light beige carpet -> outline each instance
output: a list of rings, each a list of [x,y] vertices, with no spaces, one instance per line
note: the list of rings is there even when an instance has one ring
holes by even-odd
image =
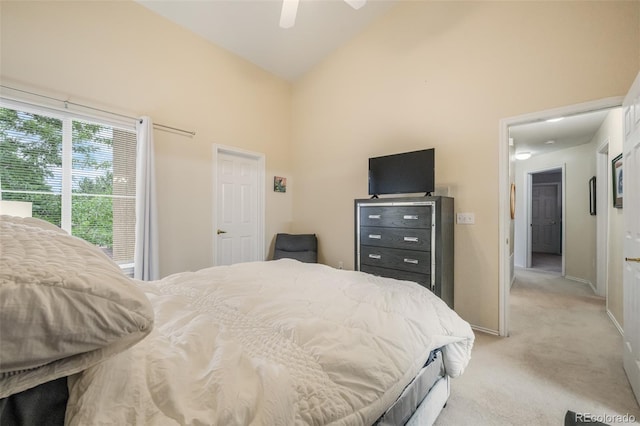
[[[535,252],[531,252],[531,265],[532,269],[540,270],[560,274],[562,271],[562,256],[560,255],[545,253]]]
[[[530,270],[516,270],[516,281],[511,289],[510,337],[502,338],[476,332],[476,341],[471,362],[464,374],[451,382],[451,395],[447,405],[436,422],[438,426],[455,425],[562,425],[567,410],[600,416],[627,415],[635,416],[636,422],[640,421],[640,409],[633,395],[622,366],[622,338],[606,313],[604,299],[595,296],[588,285],[566,280],[554,274]]]

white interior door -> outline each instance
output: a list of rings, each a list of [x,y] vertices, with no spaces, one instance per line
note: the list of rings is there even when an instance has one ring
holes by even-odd
[[[260,205],[261,181],[261,158],[241,153],[225,151],[216,151],[215,208],[215,242],[214,246],[216,261],[216,265],[227,265],[236,263],[263,260],[263,241],[260,218],[262,214]]]
[[[623,249],[625,260],[623,268],[624,314],[624,350],[624,367],[637,399],[640,404],[640,72],[623,103],[624,131],[623,154],[623,192],[624,241]]]
[[[560,231],[559,186],[556,184],[534,184],[532,187],[532,252],[538,252],[560,254]]]

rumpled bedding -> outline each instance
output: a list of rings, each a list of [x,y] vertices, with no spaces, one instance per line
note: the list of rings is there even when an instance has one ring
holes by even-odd
[[[66,423],[70,425],[102,424],[131,425],[368,425],[373,423],[395,400],[424,364],[432,350],[442,346],[446,373],[454,378],[463,372],[470,359],[474,336],[470,326],[431,292],[415,283],[378,277],[360,272],[337,270],[327,266],[283,259],[277,261],[246,263],[175,274],[159,281],[138,283],[152,303],[155,313],[155,328],[145,339],[131,348],[70,378]]]

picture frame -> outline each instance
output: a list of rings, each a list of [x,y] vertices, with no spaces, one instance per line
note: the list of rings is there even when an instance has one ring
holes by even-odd
[[[612,160],[612,179],[613,208],[623,208],[623,165],[622,154],[620,154]]]
[[[511,183],[510,190],[510,216],[513,221],[514,217],[515,219],[516,196],[516,188],[515,183]]]
[[[589,209],[590,215],[595,216],[596,214],[596,177],[594,176],[589,179]]]
[[[284,177],[274,176],[274,192],[286,193],[286,178]]]

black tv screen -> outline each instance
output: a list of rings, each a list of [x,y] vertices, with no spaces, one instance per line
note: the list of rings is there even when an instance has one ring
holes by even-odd
[[[434,192],[435,188],[434,177],[434,148],[372,158],[369,159],[369,195],[416,193],[422,192],[429,193]]]

